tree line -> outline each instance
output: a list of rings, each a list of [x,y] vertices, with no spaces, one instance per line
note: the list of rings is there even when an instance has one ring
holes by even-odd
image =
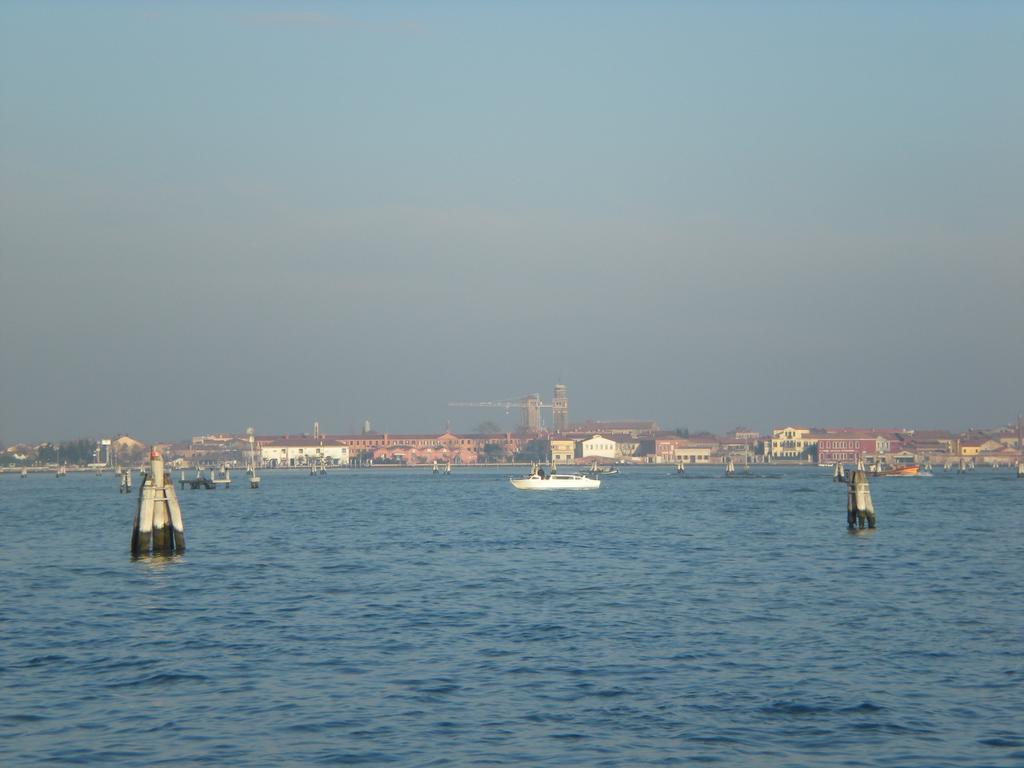
[[[39,445],[24,458],[20,460],[11,452],[0,453],[0,465],[39,464],[54,464],[85,465],[94,461],[96,445],[96,440],[88,438],[82,438],[56,444],[49,442]]]

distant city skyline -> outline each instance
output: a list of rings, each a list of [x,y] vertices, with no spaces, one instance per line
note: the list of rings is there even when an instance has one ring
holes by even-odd
[[[515,414],[448,408],[447,402],[508,398],[568,385],[571,419],[639,419],[719,433],[741,424],[763,431],[780,424],[966,428],[1004,424],[1024,408],[1024,359],[1018,340],[1024,321],[1024,111],[1023,5],[1000,2],[470,4],[460,3],[71,3],[16,0],[0,5],[0,439],[10,443],[126,433],[150,442],[212,432],[285,433],[314,423],[340,433],[369,420],[380,431],[468,430],[485,419],[515,425]]]
[[[744,422],[717,429],[683,424],[667,424],[654,419],[623,419],[604,417],[571,419],[569,432],[576,432],[590,428],[597,433],[599,424],[632,423],[654,423],[663,433],[684,430],[693,435],[708,434],[721,437],[731,435],[738,430],[749,430],[758,434],[761,438],[770,436],[773,430],[788,427],[802,427],[814,430],[901,430],[925,432],[933,430],[949,431],[953,435],[1018,427],[1018,414],[1010,418],[988,424],[975,424],[958,427],[942,423],[912,424],[902,422],[865,424],[817,423],[799,419],[774,422],[763,428]],[[497,432],[523,433],[515,416],[502,413],[500,417],[490,416],[459,422],[448,420],[434,429],[408,429],[399,425],[395,428],[380,426],[370,418],[359,424],[350,423],[342,426],[318,419],[279,430],[254,428],[256,436],[308,436],[318,434],[329,436],[356,436],[362,434],[368,425],[371,434],[418,435],[440,435],[448,431],[457,434],[469,434],[479,432],[479,427],[486,424],[498,426]],[[85,438],[98,439],[123,436],[139,439],[146,444],[180,442],[207,435],[244,435],[251,424],[235,428],[198,430],[187,435],[144,435],[122,430],[102,430],[89,434],[39,436],[29,439],[9,439],[0,433],[0,443],[6,445],[68,442]],[[558,434],[546,421],[538,434]]]

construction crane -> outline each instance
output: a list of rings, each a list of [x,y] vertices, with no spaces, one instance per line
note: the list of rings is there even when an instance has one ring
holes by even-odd
[[[506,414],[509,414],[512,408],[521,409],[521,420],[520,424],[522,431],[530,433],[536,433],[541,431],[541,425],[540,408],[552,408],[551,404],[542,403],[539,394],[535,393],[516,398],[492,401],[464,402],[452,402],[447,405],[455,407],[499,407],[505,409]]]

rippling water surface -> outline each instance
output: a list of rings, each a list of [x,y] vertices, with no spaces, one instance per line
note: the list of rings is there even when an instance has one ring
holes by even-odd
[[[594,492],[533,493],[514,490],[500,470],[464,469],[448,477],[417,471],[338,471],[325,477],[266,471],[260,490],[180,491],[189,550],[182,558],[130,560],[129,541],[135,498],[118,495],[116,476],[0,475],[0,764],[429,765],[879,765],[1023,765],[1024,761],[1024,485],[1005,470],[871,481],[880,528],[866,535],[849,535],[845,526],[845,486],[832,484],[828,470],[770,468],[727,481],[719,468],[694,470],[683,480],[666,468],[627,469]]]

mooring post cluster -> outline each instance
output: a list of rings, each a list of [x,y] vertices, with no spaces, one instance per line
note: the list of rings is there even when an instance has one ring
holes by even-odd
[[[848,485],[848,514],[847,521],[849,530],[868,528],[874,529],[876,525],[876,519],[871,498],[867,474],[864,470],[856,469],[851,475]]]
[[[169,473],[165,472],[162,455],[154,448],[150,454],[150,467],[141,480],[137,511],[134,520],[131,541],[132,557],[150,554],[164,554],[183,553],[185,548],[184,529],[181,512]]]

